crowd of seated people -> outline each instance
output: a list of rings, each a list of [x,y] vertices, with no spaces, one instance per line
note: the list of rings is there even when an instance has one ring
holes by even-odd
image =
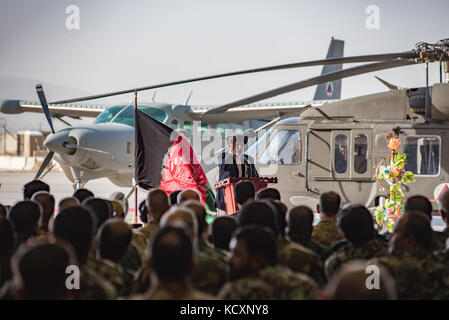
[[[125,220],[128,209],[123,197],[118,192],[109,199],[97,198],[90,190],[80,189],[56,203],[48,185],[35,179],[24,186],[23,199],[12,206],[0,206],[0,299],[7,300],[35,299],[72,299],[189,300],[219,299],[242,300],[277,299],[290,300],[341,299],[449,299],[449,253],[445,243],[449,236],[449,227],[438,233],[431,228],[432,206],[428,199],[422,196],[408,197],[404,212],[391,234],[378,234],[371,212],[361,204],[343,204],[338,193],[332,191],[321,193],[316,209],[301,205],[289,208],[283,203],[279,191],[268,187],[256,193],[252,181],[239,181],[234,188],[238,211],[232,215],[217,217],[209,225],[206,210],[194,190],[181,190],[169,194],[159,189],[150,190],[145,200],[139,206],[140,226],[130,225]],[[440,196],[438,204],[442,219],[449,226],[449,190]],[[314,215],[319,215],[320,221],[314,225]]]

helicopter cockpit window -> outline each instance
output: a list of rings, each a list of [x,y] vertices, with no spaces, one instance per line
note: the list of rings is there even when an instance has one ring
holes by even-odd
[[[262,154],[259,159],[259,164],[287,164],[285,165],[299,164],[301,161],[301,147],[300,132],[296,130],[279,130],[271,139],[269,144],[265,150]]]
[[[337,173],[341,174],[346,172],[347,170],[347,158],[348,140],[347,136],[344,134],[338,134],[335,138],[334,159],[334,165],[336,173]]]
[[[357,134],[354,140],[354,171],[359,174],[364,174],[367,170],[367,157],[368,139],[366,135],[362,134]]]
[[[117,115],[112,121],[112,123],[118,123],[125,124],[130,126],[134,126],[134,106],[128,106],[126,109],[117,114]],[[138,109],[154,119],[160,122],[165,123],[169,115],[163,110],[148,106],[138,106]]]
[[[408,136],[405,138],[404,151],[407,156],[407,162],[404,169],[412,172],[418,175],[439,175],[440,159],[440,137],[434,136],[429,137],[415,136]]]

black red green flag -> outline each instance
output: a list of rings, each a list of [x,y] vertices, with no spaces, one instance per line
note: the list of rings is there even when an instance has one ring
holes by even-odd
[[[191,189],[197,191],[200,195],[202,203],[206,205],[206,209],[210,211],[216,211],[214,204],[215,199],[213,191],[208,183],[207,178],[188,140],[171,128],[160,122],[152,118],[143,112],[137,109],[135,113],[135,180],[138,186],[145,189],[156,188],[162,189],[169,194],[174,191],[180,190]]]

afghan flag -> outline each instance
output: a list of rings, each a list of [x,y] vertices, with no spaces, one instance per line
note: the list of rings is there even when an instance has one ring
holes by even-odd
[[[137,109],[135,112],[135,179],[138,186],[147,190],[153,188],[159,188],[169,194],[173,191],[191,189],[196,191],[200,194],[201,201],[208,211],[216,211],[214,205],[215,197],[212,189],[208,183],[207,178],[188,140],[171,128],[147,115],[143,112]]]

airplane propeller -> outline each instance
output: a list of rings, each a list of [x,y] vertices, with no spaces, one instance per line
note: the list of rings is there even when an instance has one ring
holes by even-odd
[[[36,86],[36,90],[44,113],[46,117],[50,127],[52,133],[54,134],[55,132],[53,124],[50,110],[49,110],[45,95],[41,84],[37,84]],[[51,161],[53,157],[54,153],[54,151],[49,151],[43,162],[37,172],[34,178],[34,180],[38,180],[41,176],[44,171]]]

